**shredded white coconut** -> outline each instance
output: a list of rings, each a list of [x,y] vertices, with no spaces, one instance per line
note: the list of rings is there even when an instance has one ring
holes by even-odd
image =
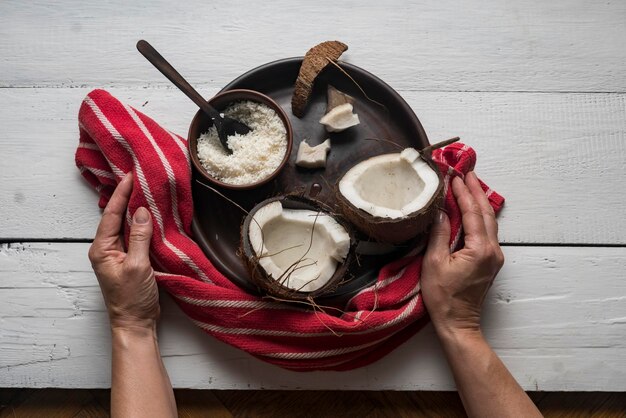
[[[229,155],[220,142],[214,125],[198,138],[197,149],[199,159],[206,171],[216,179],[228,184],[239,185],[256,183],[271,175],[277,169],[285,155],[287,147],[287,136],[284,124],[277,112],[266,105],[250,101],[241,101],[230,105],[222,112],[227,116],[242,122],[250,127],[251,131],[245,135],[236,134],[228,137],[228,145],[233,152]]]

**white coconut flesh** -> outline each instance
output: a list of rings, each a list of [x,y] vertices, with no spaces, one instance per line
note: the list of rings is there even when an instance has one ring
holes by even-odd
[[[296,165],[305,168],[316,168],[325,167],[326,163],[327,155],[330,150],[330,139],[326,139],[323,143],[315,146],[310,146],[305,139],[299,145],[299,146],[296,158]]]
[[[349,103],[345,103],[334,108],[322,117],[319,122],[324,125],[328,132],[340,132],[348,128],[359,124],[360,123],[358,115],[353,113],[353,106]]]
[[[438,189],[439,183],[439,178],[436,172],[420,156],[418,151],[412,148],[407,148],[400,153],[388,154],[373,157],[358,164],[349,170],[339,182],[339,191],[352,205],[368,213],[373,216],[393,219],[406,217],[418,211],[426,206]]]
[[[283,208],[279,201],[274,201],[257,210],[250,223],[248,235],[250,243],[260,265],[265,272],[284,286],[298,291],[309,292],[317,290],[329,282],[339,265],[345,260],[350,248],[350,238],[348,232],[332,217],[318,211]]]

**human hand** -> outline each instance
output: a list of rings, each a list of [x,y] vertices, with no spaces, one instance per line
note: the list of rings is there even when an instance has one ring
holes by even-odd
[[[150,243],[153,230],[151,217],[147,208],[139,207],[134,214],[129,239],[128,252],[124,251],[121,229],[133,185],[131,172],[120,181],[105,209],[93,242],[89,250],[89,258],[99,283],[109,315],[112,330],[120,328],[154,328],[160,312],[158,290],[149,258]]]
[[[449,249],[450,229],[449,219],[444,212],[440,213],[432,230],[423,264],[421,287],[425,304],[435,327],[439,335],[467,331],[480,331],[480,318],[482,305],[486,294],[494,279],[504,262],[504,257],[499,245],[497,236],[498,228],[494,212],[474,172],[470,172],[465,177],[465,182],[458,177],[453,178],[452,190],[461,211],[465,243],[464,248],[451,254]]]

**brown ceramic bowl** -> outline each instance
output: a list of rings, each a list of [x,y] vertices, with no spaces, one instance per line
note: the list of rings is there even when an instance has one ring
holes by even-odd
[[[221,181],[211,176],[203,167],[198,157],[197,150],[197,141],[201,134],[205,133],[212,125],[212,121],[202,110],[198,110],[191,123],[188,135],[188,147],[192,163],[200,175],[209,182],[220,187],[235,190],[245,190],[252,189],[267,183],[276,177],[280,172],[287,162],[292,151],[293,139],[293,131],[289,118],[284,111],[274,100],[263,94],[253,90],[237,89],[222,92],[211,99],[207,102],[218,111],[223,111],[229,104],[240,101],[251,101],[264,104],[276,111],[286,128],[287,140],[287,147],[286,152],[280,164],[272,174],[255,183],[240,185],[229,184]]]

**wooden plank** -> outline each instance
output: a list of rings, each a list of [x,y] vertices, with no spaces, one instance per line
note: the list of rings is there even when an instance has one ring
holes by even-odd
[[[109,413],[103,408],[99,404],[89,391],[85,390],[68,390],[46,389],[33,390],[31,389],[0,389],[4,392],[12,392],[12,396],[6,400],[0,399],[0,418],[37,417],[45,416],[52,417],[91,418],[109,417]]]
[[[626,248],[528,247],[505,247],[507,262],[493,286],[486,303],[483,324],[487,338],[521,384],[527,390],[626,391],[626,298]],[[0,387],[80,387],[101,388],[110,386],[110,346],[107,316],[86,255],[88,244],[33,243],[0,245]],[[261,362],[204,334],[190,323],[167,296],[162,295],[163,318],[159,329],[161,352],[173,383],[179,388],[248,389],[453,390],[454,385],[434,333],[430,326],[382,360],[368,367],[344,373],[301,373],[289,372]]]
[[[501,242],[509,243],[626,244],[626,194],[618,192],[626,165],[626,94],[445,93],[404,91],[403,95],[419,115],[432,141],[459,135],[479,153],[477,171],[494,189],[506,196],[508,202],[501,216]],[[0,89],[0,107],[13,111],[0,113],[0,155],[4,156],[0,170],[0,207],[5,215],[0,217],[0,239],[88,239],[92,237],[100,217],[95,194],[80,177],[74,165],[74,155],[78,133],[76,117],[79,104],[89,89]],[[176,132],[185,133],[194,109],[193,105],[180,91],[169,89],[124,89],[110,90],[119,98],[135,106]]]
[[[445,417],[449,418],[458,417],[466,417],[464,409],[458,394],[455,392],[437,392],[378,391],[374,392],[365,392],[367,397],[374,403],[375,409],[366,417],[371,418],[416,418]]]
[[[626,417],[626,393],[611,393],[607,400],[596,408],[591,416],[591,417],[596,418],[622,418]]]
[[[425,417],[431,417],[436,416],[449,418],[466,416],[460,397],[457,392],[410,392],[409,395],[413,401],[423,413]]]
[[[96,401],[99,407],[106,411],[110,415],[110,398],[111,400],[110,393],[110,388],[108,389],[94,389],[90,390],[90,392]]]
[[[421,392],[371,391],[363,392],[341,391],[231,391],[175,390],[179,417],[228,417],[237,416],[256,417],[267,416],[314,417],[335,416],[380,418],[465,417],[464,409],[456,392]],[[529,394],[545,417],[574,417],[621,418],[626,416],[626,393],[593,393],[531,392]],[[24,401],[22,394],[36,395],[39,402],[29,406],[30,416],[48,416],[56,410],[59,405],[84,394],[85,390],[68,390],[42,389],[36,390],[10,389],[17,396],[5,406],[9,412],[0,414],[0,416],[15,417],[26,416],[20,406]],[[109,417],[108,411],[93,400],[73,417]],[[227,410],[217,398],[222,398],[231,406]],[[367,415],[363,415],[363,410],[373,407]],[[216,402],[221,405],[219,410],[215,410]]]
[[[105,409],[100,406],[96,400],[92,400],[92,401],[80,410],[73,418],[107,418],[111,416]]]
[[[218,396],[213,391],[198,391],[184,389],[180,390],[176,390],[175,394],[179,418],[198,418],[202,417],[227,418],[232,418],[233,414],[223,405]]]
[[[99,410],[88,408],[88,403],[94,403],[95,401],[89,392],[84,390],[75,390],[71,391],[59,390],[45,390],[43,391],[33,391],[27,399],[20,403],[10,407],[0,412],[0,418],[10,417],[19,418],[29,418],[45,416],[51,418],[73,418],[78,416],[83,417],[99,417],[103,416]],[[91,413],[91,415],[85,415],[85,413]]]
[[[423,90],[468,91],[598,91],[613,92],[626,90],[626,51],[618,40],[626,39],[626,3],[619,1],[612,2],[519,0],[515,2],[485,1],[478,6],[453,0],[404,2],[393,7],[378,1],[359,2],[357,8],[353,3],[328,0],[295,4],[288,0],[269,2],[214,1],[208,6],[200,0],[182,2],[156,1],[149,5],[119,0],[91,3],[73,0],[54,6],[42,0],[30,2],[3,2],[0,6],[0,86],[32,87],[36,86],[167,85],[166,81],[134,50],[139,38],[147,38],[194,83],[223,84],[249,68],[279,58],[301,55],[315,43],[332,38],[343,40],[350,45],[348,56],[352,61],[381,75],[397,88]]]
[[[353,391],[347,391],[339,393],[330,391],[214,391],[215,395],[219,398],[235,417],[247,416],[260,417],[343,417],[351,416],[358,417],[365,417],[372,412],[374,406],[363,392]]]
[[[593,416],[594,412],[598,410],[602,410],[602,406],[613,395],[609,393],[595,393],[551,393],[546,395],[538,404],[538,406],[546,418],[584,418]],[[604,413],[599,416],[616,416]]]
[[[2,388],[0,391],[0,418],[7,416],[9,417],[14,415],[14,410],[32,395],[34,389],[24,388]]]

